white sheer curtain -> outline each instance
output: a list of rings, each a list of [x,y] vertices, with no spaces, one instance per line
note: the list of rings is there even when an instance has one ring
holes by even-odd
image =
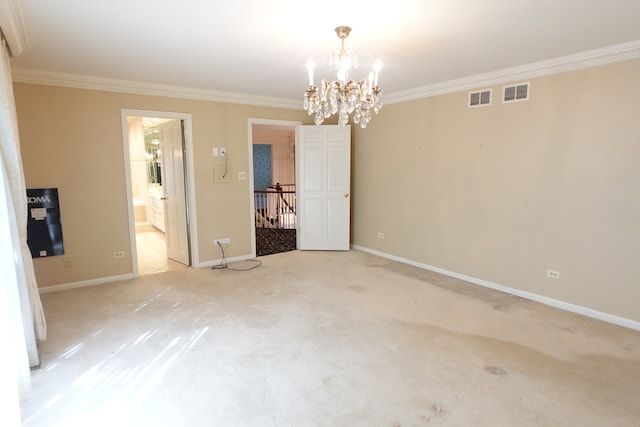
[[[10,193],[2,152],[0,152],[0,340],[3,344],[3,349],[0,353],[0,394],[2,401],[3,413],[0,417],[6,425],[20,425],[19,400],[27,395],[31,388],[31,381],[29,361],[25,336],[25,326],[22,320],[21,300],[18,285],[17,271],[15,267],[14,257],[16,245],[19,247],[17,231],[14,226],[15,222],[11,215],[12,198]]]
[[[21,302],[22,316],[30,365],[33,366],[39,364],[35,340],[45,340],[47,331],[30,252],[27,243],[27,209],[26,190],[20,151],[17,120],[9,59],[8,46],[3,38],[2,43],[2,57],[0,69],[0,153],[6,180],[8,198],[12,203],[8,204],[9,217],[12,221],[12,227],[16,232],[18,241],[14,242],[14,268],[16,272],[18,290]]]
[[[24,180],[24,173],[22,169],[22,158],[20,154],[20,141],[18,135],[18,119],[16,113],[15,100],[13,96],[13,84],[11,78],[11,68],[9,64],[9,50],[3,38],[2,43],[2,67],[0,73],[0,149],[5,167],[13,201],[13,206],[20,243],[18,247],[20,251],[15,256],[18,269],[18,280],[22,289],[27,289],[33,318],[32,322],[35,332],[35,336],[38,341],[43,341],[47,339],[47,325],[45,321],[37,283],[30,251],[27,245],[27,207],[26,198],[27,191]]]

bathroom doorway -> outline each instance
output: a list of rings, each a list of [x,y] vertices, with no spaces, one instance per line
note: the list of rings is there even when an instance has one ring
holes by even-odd
[[[172,117],[169,113],[157,114],[125,114],[122,119],[126,119],[125,149],[128,154],[128,192],[130,199],[130,221],[132,232],[131,243],[135,275],[144,275],[182,269],[192,265],[189,232],[189,204],[186,168],[184,120],[179,117]]]

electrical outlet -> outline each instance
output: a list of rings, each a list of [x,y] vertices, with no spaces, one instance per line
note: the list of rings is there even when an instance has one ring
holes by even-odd
[[[63,257],[63,264],[64,268],[71,268],[72,266],[72,261],[70,256],[67,256]]]
[[[116,258],[124,258],[125,256],[125,252],[123,251],[117,251],[113,253],[113,257]]]
[[[560,272],[552,270],[547,270],[547,276],[551,278],[558,279],[559,279],[560,276]]]
[[[220,155],[224,157],[228,156],[227,155],[227,151],[226,148],[222,147],[224,148],[220,148]]]
[[[379,239],[383,239],[384,237],[384,233],[380,232],[379,233],[378,231],[377,236]]]
[[[229,244],[231,243],[231,239],[229,238],[219,238],[221,239],[216,239],[214,242],[215,245],[222,244]]]

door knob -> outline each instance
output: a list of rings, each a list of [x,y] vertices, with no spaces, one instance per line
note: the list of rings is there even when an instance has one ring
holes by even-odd
[[[349,197],[349,193],[345,192],[344,195],[345,198]]]

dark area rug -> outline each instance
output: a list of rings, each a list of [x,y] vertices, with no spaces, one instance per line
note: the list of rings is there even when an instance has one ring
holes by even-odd
[[[296,249],[296,229],[290,229],[258,228],[256,228],[256,255],[261,256],[291,251]]]

